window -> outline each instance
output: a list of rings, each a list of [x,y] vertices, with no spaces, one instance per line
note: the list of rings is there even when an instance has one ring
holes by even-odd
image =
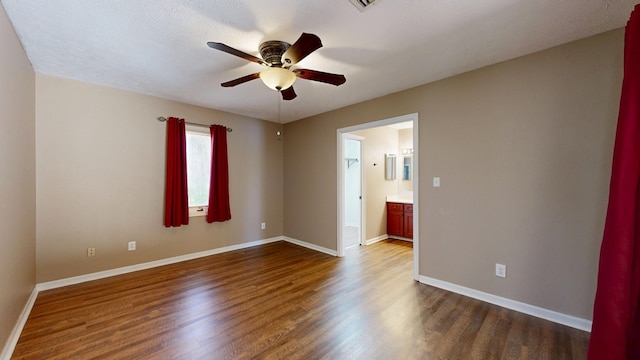
[[[189,216],[206,216],[208,204],[211,167],[211,138],[209,128],[198,126],[186,125],[186,152]]]

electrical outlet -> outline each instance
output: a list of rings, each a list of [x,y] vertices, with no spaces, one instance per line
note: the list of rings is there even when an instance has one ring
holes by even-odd
[[[92,257],[95,256],[96,252],[96,249],[92,247],[91,247],[87,249],[87,255],[88,257]]]
[[[506,278],[506,265],[496,263],[495,274],[497,277]]]
[[[136,241],[132,241],[128,242],[128,251],[135,251],[136,249]]]
[[[433,177],[433,187],[440,187],[440,177]]]
[[[266,229],[266,224],[267,223],[263,222],[261,224],[261,229],[264,230]]]

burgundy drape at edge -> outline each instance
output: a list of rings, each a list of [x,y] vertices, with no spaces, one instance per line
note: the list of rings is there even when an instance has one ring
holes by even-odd
[[[597,289],[594,307],[592,330],[589,345],[588,360],[609,360],[640,359],[640,187],[640,3],[635,8],[627,25],[625,37],[624,76],[614,151],[608,207],[603,238],[601,247]]]
[[[229,182],[228,163],[227,140],[227,127],[220,125],[211,125],[210,129],[212,146],[212,159],[208,209],[206,219],[208,223],[226,221],[231,219],[231,215],[229,201]]]
[[[185,124],[184,119],[179,119],[171,117],[167,122],[167,143],[166,166],[165,199],[165,206],[164,223],[165,227],[177,227],[189,224],[188,196],[187,191],[186,143]]]

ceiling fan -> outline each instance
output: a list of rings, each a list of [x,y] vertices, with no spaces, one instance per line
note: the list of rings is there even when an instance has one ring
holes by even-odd
[[[266,41],[260,44],[259,48],[260,58],[241,51],[219,42],[208,42],[207,45],[212,48],[240,57],[246,60],[260,64],[269,68],[261,72],[255,73],[222,83],[222,87],[231,87],[259,78],[269,87],[280,92],[284,100],[292,100],[297,96],[292,86],[297,78],[322,82],[338,86],[346,82],[346,78],[342,75],[300,68],[292,69],[291,67],[319,48],[323,46],[318,36],[303,32],[293,45],[283,41],[275,40]]]

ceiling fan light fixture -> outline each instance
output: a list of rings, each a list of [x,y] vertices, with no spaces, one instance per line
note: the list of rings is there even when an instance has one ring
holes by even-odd
[[[292,71],[285,69],[277,67],[272,67],[260,72],[259,76],[266,86],[272,89],[280,91],[280,90],[284,90],[292,86],[296,79],[296,75]]]

